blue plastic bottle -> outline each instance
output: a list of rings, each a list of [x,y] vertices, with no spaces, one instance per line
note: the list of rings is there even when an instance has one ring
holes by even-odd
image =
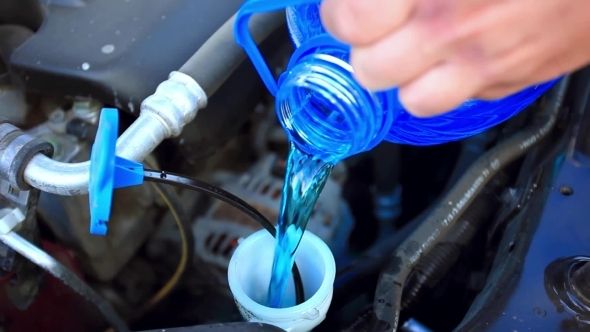
[[[335,162],[364,151],[370,150],[382,141],[416,145],[432,145],[460,139],[479,133],[515,115],[533,102],[555,82],[538,85],[496,101],[470,100],[446,114],[430,118],[416,118],[404,110],[398,100],[396,89],[374,92],[365,89],[352,77],[353,68],[348,64],[350,48],[331,37],[322,26],[319,14],[320,0],[248,0],[238,12],[235,30],[237,42],[245,49],[267,87],[276,98],[276,112],[281,123],[294,143],[301,150],[330,162]],[[250,35],[247,26],[249,18],[253,14],[278,10],[287,8],[287,22],[296,49],[291,58],[287,69],[276,82]]]

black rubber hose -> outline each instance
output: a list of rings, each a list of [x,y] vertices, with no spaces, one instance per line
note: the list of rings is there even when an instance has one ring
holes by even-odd
[[[246,55],[241,47],[235,43],[233,31],[235,19],[235,14],[202,45],[199,49],[179,70],[179,71],[192,77],[202,88],[206,92],[207,96],[212,96],[217,90],[238,67],[246,57]],[[262,14],[253,16],[250,22],[250,31],[254,39],[257,43],[261,43],[275,31],[284,24],[284,13],[278,13]]]
[[[11,25],[7,24],[5,25],[0,25],[0,73],[3,66],[8,67],[9,60],[14,50],[24,43],[33,33],[33,31],[24,26],[16,25]]]
[[[177,186],[187,189],[200,192],[220,200],[236,208],[249,216],[256,221],[274,237],[276,237],[276,230],[270,221],[258,211],[240,198],[220,188],[199,180],[176,174],[161,171],[145,169],[144,174],[144,179],[151,182],[160,183]],[[297,305],[303,303],[305,299],[302,281],[300,273],[295,263],[292,270]]]
[[[36,32],[43,23],[45,11],[44,8],[49,1],[29,0],[0,0],[0,22],[8,24],[23,26]]]
[[[496,194],[496,190],[490,190],[486,189],[484,193],[479,195],[467,211],[463,215],[444,242],[439,243],[427,254],[423,256],[409,276],[403,291],[402,309],[407,309],[413,304],[421,298],[426,286],[430,288],[434,287],[448,272],[458,260],[461,254],[462,249],[470,243],[479,229],[493,218],[496,210],[499,203]],[[504,186],[505,181],[494,181],[493,188],[500,188]]]
[[[437,244],[430,253],[422,258],[413,271],[409,275],[404,288],[401,309],[407,309],[413,304],[417,302],[423,295],[426,286],[434,285],[440,281],[457,260],[461,252],[461,247],[454,243],[445,243]]]
[[[554,127],[567,89],[569,78],[563,78],[550,93],[534,123],[528,127],[492,148],[481,157],[467,170],[465,174],[443,198],[438,206],[414,232],[402,244],[393,254],[389,263],[381,274],[378,282],[373,306],[375,317],[372,329],[381,331],[386,330],[396,330],[399,322],[402,300],[402,294],[407,278],[422,257],[427,254],[449,234],[461,216],[490,180],[503,168],[520,157],[547,136]]]

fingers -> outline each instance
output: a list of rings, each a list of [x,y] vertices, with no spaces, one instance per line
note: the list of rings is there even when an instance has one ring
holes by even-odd
[[[337,38],[349,44],[356,45],[363,45],[371,43],[385,36],[393,31],[404,23],[410,15],[416,0],[325,0],[322,5],[321,10],[322,20],[326,28]]]
[[[415,116],[424,117],[437,115],[453,109],[472,96],[483,87],[483,82],[477,74],[477,69],[464,65],[449,63],[445,63],[434,68],[426,73],[416,80],[407,85],[400,87],[399,96],[401,102],[407,110]]]
[[[522,82],[521,84],[501,85],[489,87],[485,89],[478,93],[477,92],[476,98],[487,100],[495,100],[503,98],[518,92],[528,86],[530,85]]]
[[[399,31],[369,46],[354,48],[351,53],[351,63],[355,71],[355,76],[362,85],[372,90],[381,90],[396,86],[402,85],[414,79],[439,62],[445,57],[445,51],[433,43],[428,43],[428,31],[418,24],[410,24]]]
[[[576,0],[576,5],[558,0],[491,1],[487,0],[324,0],[322,7],[322,19],[326,28],[338,38],[352,46],[350,61],[358,81],[370,90],[384,90],[398,85],[400,100],[409,111],[418,116],[431,116],[453,109],[468,98],[496,99],[514,93],[528,85],[547,80],[568,71],[590,63],[590,44],[586,42],[590,25],[587,14],[590,4],[587,0]]]

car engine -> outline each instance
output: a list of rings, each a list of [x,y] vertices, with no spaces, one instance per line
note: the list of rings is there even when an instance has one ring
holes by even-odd
[[[231,0],[1,0],[0,5],[0,327],[2,331],[281,331],[265,321],[244,321],[229,287],[227,275],[231,257],[243,239],[264,227],[256,219],[277,220],[290,143],[275,115],[273,100],[241,48],[233,40],[234,15],[243,1]],[[590,227],[587,222],[587,199],[590,195],[590,70],[584,69],[564,77],[536,103],[507,122],[465,140],[425,147],[384,143],[373,150],[345,160],[333,169],[306,228],[327,244],[337,263],[331,306],[317,331],[570,331],[590,329]],[[104,109],[118,109],[119,125],[112,129],[117,156],[145,167],[146,181],[142,186],[115,185],[107,223],[95,224],[87,187],[95,173],[93,147],[98,145]],[[283,71],[293,50],[282,12],[254,16],[249,28],[274,72]],[[119,159],[111,162],[128,172],[138,165],[119,164]],[[105,231],[105,237],[92,234],[90,227]]]

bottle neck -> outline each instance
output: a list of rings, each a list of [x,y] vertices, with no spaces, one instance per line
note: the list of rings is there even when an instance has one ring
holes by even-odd
[[[302,57],[293,59],[288,69],[281,77],[276,97],[276,110],[279,120],[293,143],[301,150],[329,162],[336,162],[361,152],[370,150],[383,140],[391,126],[394,114],[387,109],[389,93],[373,93],[366,90],[353,78],[352,68],[347,61],[348,53],[346,49],[334,47],[322,47],[309,52],[298,52]]]

